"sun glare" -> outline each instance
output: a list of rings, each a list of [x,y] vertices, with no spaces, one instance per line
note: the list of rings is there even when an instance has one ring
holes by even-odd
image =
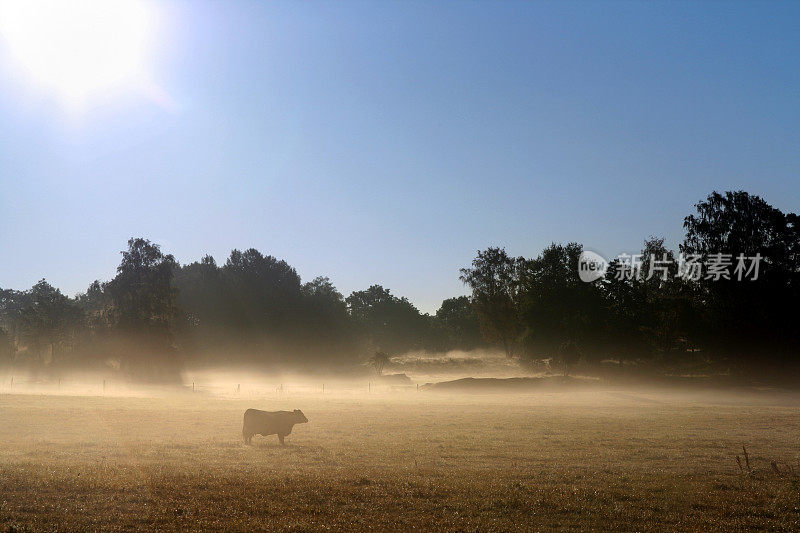
[[[64,98],[73,102],[85,100],[88,96],[110,90],[130,89],[146,83],[147,74],[145,60],[154,16],[148,4],[134,0],[84,0],[73,2],[58,0],[0,0],[0,34],[4,38],[12,57],[32,79],[57,91]]]

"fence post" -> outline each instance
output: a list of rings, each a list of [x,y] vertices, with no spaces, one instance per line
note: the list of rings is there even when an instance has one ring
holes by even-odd
[[[105,394],[106,388],[106,381],[104,378],[103,381],[102,386],[103,394]]]

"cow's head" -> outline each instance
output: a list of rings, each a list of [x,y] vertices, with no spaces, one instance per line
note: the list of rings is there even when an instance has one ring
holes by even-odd
[[[297,409],[296,408],[293,412],[295,416],[296,423],[306,423],[309,421],[308,420],[301,410]]]

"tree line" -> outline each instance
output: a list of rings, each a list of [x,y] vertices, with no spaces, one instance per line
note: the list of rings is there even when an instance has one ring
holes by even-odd
[[[106,282],[94,281],[84,293],[70,299],[43,279],[27,291],[0,290],[0,366],[12,364],[38,372],[56,372],[62,369],[112,367],[134,378],[149,381],[172,381],[184,365],[221,365],[256,364],[298,368],[349,368],[376,352],[395,355],[415,350],[445,351],[454,349],[469,350],[485,345],[479,330],[477,315],[466,295],[445,300],[435,315],[422,314],[410,301],[377,284],[344,297],[325,276],[304,283],[290,264],[253,249],[233,251],[221,267],[210,255],[184,266],[145,238],[130,239],[114,278]]]
[[[796,213],[785,214],[757,196],[741,191],[721,193],[715,192],[695,205],[695,212],[684,218],[685,237],[678,254],[666,248],[663,238],[652,237],[646,240],[639,256],[638,274],[632,261],[612,260],[605,277],[591,283],[581,281],[577,273],[583,246],[577,243],[549,245],[536,259],[510,257],[502,248],[491,248],[478,253],[470,268],[463,269],[461,278],[472,290],[472,300],[484,337],[502,347],[508,355],[531,359],[556,356],[565,365],[584,357],[587,361],[656,359],[668,365],[698,356],[739,370],[761,368],[779,371],[798,367],[800,344],[800,314],[797,303],[800,292],[800,227]],[[695,258],[695,264],[716,263],[715,273],[688,276],[680,270],[682,258]],[[759,258],[760,271],[748,277],[736,275],[735,259],[740,258]]]
[[[444,300],[435,315],[421,313],[410,301],[377,284],[344,297],[325,276],[304,283],[290,264],[254,249],[233,251],[221,267],[211,255],[183,266],[145,238],[130,239],[113,280],[92,283],[86,291],[71,299],[44,279],[26,291],[0,290],[0,365],[22,365],[39,372],[110,365],[137,379],[173,380],[184,365],[232,365],[241,363],[303,367],[347,368],[379,353],[393,356],[414,350],[443,351],[495,347],[526,363],[553,358],[566,366],[581,359],[590,363],[606,360],[655,360],[668,364],[697,356],[738,368],[797,366],[800,341],[797,302],[800,291],[800,229],[796,214],[781,212],[757,196],[741,191],[709,194],[684,220],[685,237],[677,252],[666,249],[663,237],[645,239],[637,267],[613,260],[606,276],[590,283],[578,277],[581,243],[551,244],[535,258],[513,257],[495,246],[479,252],[460,277],[472,294]],[[679,271],[685,255],[709,261],[720,254],[764,258],[757,279],[738,279],[729,272],[721,276],[686,277]]]

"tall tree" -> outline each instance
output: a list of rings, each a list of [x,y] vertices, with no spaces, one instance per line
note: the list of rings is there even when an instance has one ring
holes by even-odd
[[[483,341],[480,329],[480,323],[476,309],[467,295],[444,300],[435,315],[435,324],[445,332],[445,343],[444,350],[454,349],[471,350],[481,345]]]
[[[532,356],[543,355],[555,355],[562,345],[580,344],[586,346],[592,346],[598,342],[604,321],[603,302],[597,284],[582,282],[578,275],[578,261],[583,248],[579,243],[559,244],[552,243],[536,259],[520,262],[520,315],[525,329],[524,342],[527,353]]]
[[[652,237],[645,240],[641,255],[642,268],[641,281],[635,280],[638,299],[636,311],[641,315],[637,317],[643,332],[650,343],[653,352],[663,357],[669,358],[684,352],[694,334],[694,326],[699,319],[692,304],[696,294],[696,286],[688,279],[679,275],[679,263],[673,252],[665,247],[665,238]]]
[[[374,347],[391,355],[399,354],[411,350],[421,348],[427,332],[428,321],[405,297],[399,298],[391,294],[390,290],[378,285],[374,285],[365,290],[353,292],[346,300],[350,314]]]
[[[30,291],[30,300],[28,305],[21,310],[21,336],[29,352],[41,363],[49,364],[55,362],[66,350],[71,349],[77,334],[77,328],[81,325],[82,314],[79,308],[67,297],[58,290],[42,279]]]
[[[708,346],[719,355],[732,354],[740,363],[769,360],[784,363],[795,360],[800,341],[800,332],[797,327],[800,317],[796,303],[800,293],[800,274],[798,267],[800,256],[800,231],[797,214],[785,214],[758,197],[742,191],[729,191],[722,194],[715,192],[696,205],[696,213],[687,216],[684,221],[686,237],[680,251],[686,254],[697,254],[708,263],[711,259],[731,261],[725,275],[717,276],[704,275],[699,282],[701,290],[699,297],[707,311],[710,330]],[[747,258],[761,257],[757,280],[753,271],[739,279],[741,271],[737,272],[739,255],[745,258],[744,267],[748,270],[755,262]]]
[[[342,295],[331,282],[329,278],[320,276],[306,283],[302,287],[303,302],[302,309],[302,325],[305,330],[314,330],[317,335],[325,336],[329,341],[347,334],[349,317],[347,311],[347,305]]]
[[[356,337],[345,299],[328,278],[319,276],[302,286],[302,297],[296,321],[295,336],[301,341],[297,344],[305,350],[305,358],[319,362],[323,357],[332,363],[339,365],[349,357],[354,357]]]
[[[245,251],[233,250],[222,270],[226,281],[238,306],[239,321],[251,330],[273,335],[279,335],[290,327],[296,315],[301,293],[301,280],[295,269],[285,262],[270,255],[265,256],[256,249],[252,248]]]
[[[479,251],[477,256],[472,262],[472,268],[461,269],[460,280],[472,289],[472,301],[479,317],[482,334],[489,343],[500,344],[508,357],[512,357],[515,353],[516,343],[520,330],[517,314],[516,298],[519,285],[518,267],[523,259],[510,257],[503,248],[491,247],[484,251]]]
[[[0,367],[14,360],[16,353],[16,347],[12,337],[5,328],[0,327]]]
[[[177,366],[174,339],[174,328],[177,311],[177,291],[171,284],[177,264],[173,256],[163,254],[159,246],[143,238],[133,238],[128,241],[128,249],[122,252],[122,259],[115,278],[109,282],[106,288],[112,302],[115,330],[129,343],[123,355],[126,365],[132,373],[148,379],[174,379]]]
[[[8,333],[15,345],[20,336],[20,332],[22,311],[30,302],[30,295],[29,291],[20,291],[9,289],[0,289],[0,324]]]

